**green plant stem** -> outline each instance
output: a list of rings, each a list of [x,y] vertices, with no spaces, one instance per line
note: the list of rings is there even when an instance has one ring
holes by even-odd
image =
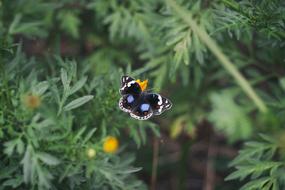
[[[171,8],[176,12],[179,17],[184,20],[199,37],[200,39],[210,50],[217,58],[225,69],[232,75],[238,84],[245,92],[254,102],[261,112],[267,112],[267,108],[265,104],[260,98],[254,91],[247,80],[246,80],[234,65],[227,57],[222,51],[211,37],[202,29],[201,29],[193,19],[192,15],[181,7],[173,0],[166,0],[166,1]]]
[[[181,149],[180,154],[181,152],[178,168],[178,173],[177,175],[179,180],[178,185],[178,189],[181,190],[186,190],[187,174],[187,167],[184,166],[186,166],[188,161],[189,161],[189,153],[191,145],[193,144],[192,141],[190,141],[188,140],[181,145]]]

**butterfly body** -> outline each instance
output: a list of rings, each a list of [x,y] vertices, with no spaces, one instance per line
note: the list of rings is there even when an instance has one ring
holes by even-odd
[[[145,91],[144,90],[146,86],[147,81],[141,82],[140,81],[140,80],[137,81],[132,78],[127,76],[123,76],[121,80],[121,85],[120,92],[122,96],[120,99],[119,104],[120,109],[124,111],[125,112],[130,113],[130,116],[136,119],[143,120],[149,119],[151,116],[155,115],[159,115],[166,110],[170,109],[172,105],[170,101],[166,98],[156,93],[152,93]]]

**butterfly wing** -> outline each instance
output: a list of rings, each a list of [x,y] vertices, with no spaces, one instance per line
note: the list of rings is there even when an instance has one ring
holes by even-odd
[[[139,95],[125,94],[127,95],[124,95],[120,98],[119,103],[119,107],[122,111],[130,113],[135,107],[137,104],[138,98],[139,100]]]
[[[152,93],[143,93],[140,86],[138,82],[134,81],[136,80],[131,77],[127,76],[122,76],[121,81],[121,85],[120,92],[122,96],[119,102],[119,108],[125,112],[131,113],[130,114],[130,116],[136,119],[143,120],[149,119],[152,115],[159,115],[166,110],[170,109],[172,105],[172,103],[166,98],[158,94]]]
[[[121,81],[121,86],[120,91],[121,95],[131,94],[134,95],[140,95],[142,91],[140,86],[139,83],[136,82],[132,77],[126,76],[122,76]]]
[[[153,93],[149,93],[145,95],[145,99],[150,105],[152,109],[154,115],[159,115],[165,111],[165,110],[169,110],[172,106],[172,103],[168,99],[164,97],[159,94]]]
[[[141,120],[146,120],[150,118],[153,114],[153,111],[150,104],[146,101],[141,98],[140,99],[138,102],[139,102],[130,113],[130,116],[136,119]]]

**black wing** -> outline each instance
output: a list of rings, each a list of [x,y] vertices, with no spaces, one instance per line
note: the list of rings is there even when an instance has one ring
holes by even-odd
[[[172,106],[172,103],[166,98],[158,94],[152,93],[150,93],[145,95],[145,99],[150,105],[153,111],[154,116],[155,115],[159,115],[165,111],[165,110],[169,110]]]
[[[145,120],[149,118],[153,115],[153,112],[151,107],[149,103],[144,100],[138,95],[126,94],[121,97],[119,101],[119,108],[123,111],[131,114],[130,115],[130,116],[136,119],[141,120]]]
[[[139,95],[125,94],[127,95],[124,95],[120,98],[119,103],[119,107],[122,111],[130,113],[135,107],[137,105],[139,97]]]
[[[131,94],[134,95],[140,95],[142,91],[141,90],[140,86],[132,77],[126,76],[122,76],[121,79],[121,86],[120,91],[121,95]]]
[[[138,101],[138,103],[130,113],[130,116],[136,119],[141,120],[146,120],[150,118],[153,114],[153,111],[150,104],[146,101],[141,98]]]

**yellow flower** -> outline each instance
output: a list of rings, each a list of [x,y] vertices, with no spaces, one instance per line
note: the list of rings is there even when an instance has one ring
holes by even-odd
[[[96,155],[96,150],[92,148],[90,148],[87,150],[87,154],[88,158],[94,158]]]
[[[148,80],[140,81],[140,79],[136,80],[136,81],[140,86],[142,91],[143,91],[147,88]]]
[[[104,141],[103,148],[104,152],[109,153],[115,153],[117,150],[119,146],[119,143],[116,137],[110,136],[108,136]]]
[[[24,105],[29,108],[33,109],[38,108],[41,104],[41,98],[39,96],[35,95],[26,95],[23,100]]]

